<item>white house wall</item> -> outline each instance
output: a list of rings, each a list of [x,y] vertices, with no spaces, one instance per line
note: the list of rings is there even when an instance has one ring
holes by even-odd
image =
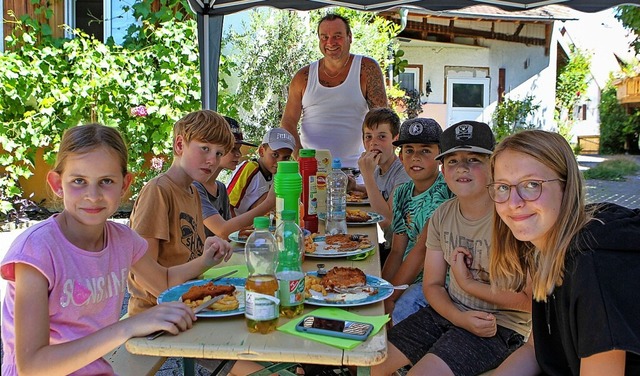
[[[511,99],[522,99],[528,95],[533,95],[535,103],[541,106],[531,121],[545,129],[556,129],[553,118],[555,98],[556,66],[556,48],[550,48],[549,56],[545,55],[545,48],[541,46],[529,46],[519,43],[491,40],[480,40],[481,46],[461,45],[457,44],[413,40],[409,42],[400,42],[409,64],[423,65],[423,88],[426,81],[430,80],[432,92],[428,98],[427,105],[423,107],[428,112],[420,115],[429,117],[431,113],[442,114],[446,96],[445,67],[457,66],[475,68],[458,72],[458,76],[466,77],[481,68],[489,68],[490,84],[490,104],[484,111],[484,119],[490,119],[498,100],[498,85],[499,69],[505,68],[505,96]],[[440,122],[443,115],[432,116]],[[550,44],[555,47],[555,36]]]
[[[530,95],[534,98],[533,103],[541,106],[529,121],[543,129],[552,130],[557,129],[554,120],[556,75],[557,71],[556,62],[556,48],[550,48],[549,56],[545,55],[544,46],[533,46],[529,47],[521,44],[498,41],[489,41],[491,48],[491,68],[492,81],[491,101],[492,105],[490,111],[494,111],[497,100],[497,80],[499,68],[505,68],[505,97],[514,100],[521,100]],[[555,38],[552,38],[551,46],[555,46]]]

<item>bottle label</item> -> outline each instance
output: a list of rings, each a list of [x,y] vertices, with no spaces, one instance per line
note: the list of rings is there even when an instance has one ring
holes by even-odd
[[[326,173],[320,173],[320,170],[316,177],[316,197],[317,213],[326,213],[326,198],[327,184],[326,177],[327,177]]]
[[[271,320],[279,317],[279,304],[280,302],[278,298],[270,295],[263,294],[253,291],[245,290],[245,316],[249,319],[257,321],[262,321]]]
[[[325,174],[318,173],[316,177],[317,177],[317,188],[320,189],[326,189],[326,181],[327,175]]]
[[[279,291],[280,305],[285,307],[290,306],[295,306],[304,303],[304,274],[300,272],[293,272],[289,271],[289,272],[278,273],[277,278],[278,276]]]
[[[284,210],[284,198],[280,197],[276,197],[276,201],[275,220],[276,224],[275,222],[276,227],[280,226],[281,222],[282,224],[282,219],[281,215],[283,210]]]
[[[317,180],[315,176],[309,176],[309,182],[308,180],[309,188],[308,202],[309,204],[308,211],[307,215],[317,215]]]

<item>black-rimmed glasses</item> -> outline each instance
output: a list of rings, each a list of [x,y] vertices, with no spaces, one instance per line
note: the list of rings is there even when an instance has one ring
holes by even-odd
[[[513,185],[502,183],[491,183],[487,185],[489,195],[492,200],[497,203],[503,203],[509,200],[512,188],[515,188],[517,193],[522,200],[527,201],[535,201],[541,196],[543,183],[558,181],[565,182],[565,180],[557,178],[558,179],[539,180],[535,179],[525,180]]]

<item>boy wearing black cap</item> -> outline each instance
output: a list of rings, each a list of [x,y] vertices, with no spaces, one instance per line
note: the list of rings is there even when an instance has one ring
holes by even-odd
[[[235,217],[231,217],[230,208],[229,197],[227,193],[225,184],[223,182],[216,180],[220,173],[225,169],[233,171],[239,163],[242,156],[241,147],[244,145],[254,147],[258,146],[245,140],[238,122],[232,118],[224,116],[225,120],[229,123],[230,127],[235,139],[234,146],[232,150],[221,158],[219,167],[214,172],[211,178],[204,183],[194,182],[201,198],[202,209],[206,235],[211,236],[216,235],[224,239],[228,239],[229,234],[240,229],[251,225],[254,217],[265,215],[275,208],[275,194],[267,195],[266,199],[258,205],[247,212]]]
[[[489,254],[493,220],[493,204],[485,187],[490,181],[490,156],[495,144],[493,133],[487,124],[473,121],[465,121],[453,125],[444,131],[440,139],[441,153],[435,158],[442,162],[445,181],[456,197],[442,204],[432,215],[428,227],[423,289],[429,304],[393,327],[388,334],[389,346],[386,361],[373,369],[371,375],[388,374],[409,363],[416,374],[439,374],[476,375],[495,368],[510,354],[523,344],[530,332],[531,314],[531,289],[528,285],[523,292],[492,291],[489,282]]]
[[[394,324],[426,305],[421,284],[425,253],[426,224],[433,211],[443,202],[452,197],[452,195],[439,171],[439,165],[435,158],[439,151],[438,145],[443,128],[434,120],[427,118],[416,118],[407,120],[401,125],[398,139],[392,144],[401,148],[399,156],[405,170],[411,180],[396,188],[393,199],[393,218],[391,226],[393,234],[391,251],[383,266],[382,275],[384,279],[394,284],[412,284],[407,291],[396,290],[385,302],[386,312],[392,315],[392,320]]]

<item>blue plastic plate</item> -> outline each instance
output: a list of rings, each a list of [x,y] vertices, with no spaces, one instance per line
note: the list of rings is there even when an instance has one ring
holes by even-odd
[[[223,278],[213,283],[216,285],[234,285],[236,288],[236,298],[238,299],[239,305],[237,309],[229,311],[218,311],[206,309],[195,315],[198,317],[223,317],[244,314],[244,294],[245,278]],[[176,301],[180,301],[183,294],[188,291],[191,286],[208,284],[209,280],[197,280],[195,281],[190,281],[180,285],[167,289],[159,295],[157,299],[158,303]]]
[[[366,292],[355,294],[334,293],[330,292],[325,296],[318,292],[311,290],[312,297],[304,299],[306,304],[321,306],[345,307],[352,306],[361,306],[379,302],[391,296],[394,290],[390,288],[379,288],[376,293],[371,295]],[[366,281],[367,285],[376,286],[392,285],[383,279],[375,276],[366,275]],[[317,272],[308,272],[305,274],[310,275],[317,276]]]

